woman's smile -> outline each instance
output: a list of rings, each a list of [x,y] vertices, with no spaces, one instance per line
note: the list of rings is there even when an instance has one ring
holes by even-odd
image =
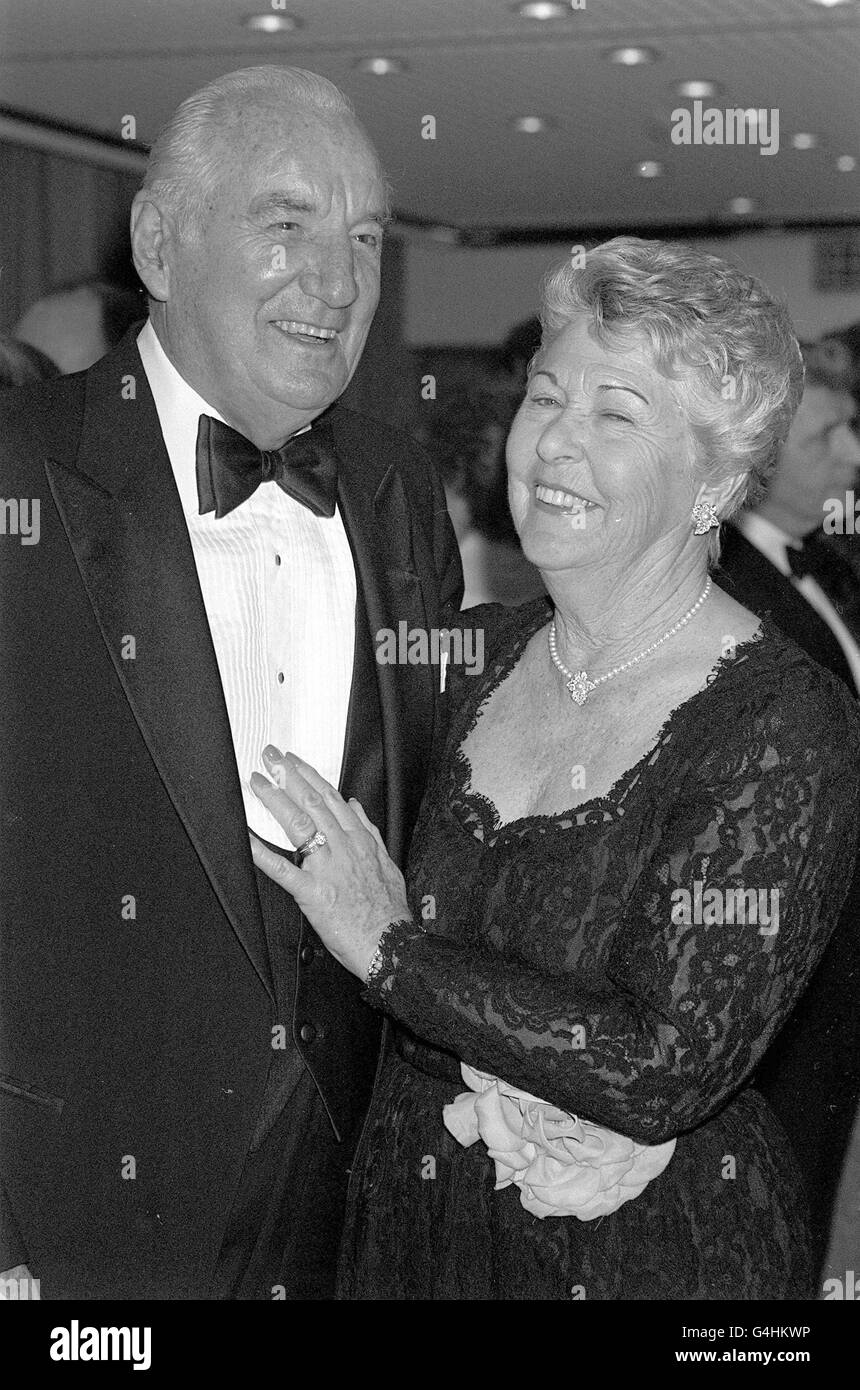
[[[552,512],[562,512],[584,517],[586,512],[597,508],[598,504],[570,490],[553,486],[538,479],[534,487],[535,503],[540,510]]]

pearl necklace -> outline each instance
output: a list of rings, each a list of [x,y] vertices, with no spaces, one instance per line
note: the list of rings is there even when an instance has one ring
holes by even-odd
[[[563,664],[558,656],[555,619],[551,622],[548,635],[549,652],[552,662],[565,678],[566,687],[572,700],[579,705],[585,704],[590,691],[641,661],[687,624],[704,602],[711,590],[711,581],[709,577],[697,601],[679,621],[655,642],[630,660],[594,680],[590,679],[585,669],[574,673]]]

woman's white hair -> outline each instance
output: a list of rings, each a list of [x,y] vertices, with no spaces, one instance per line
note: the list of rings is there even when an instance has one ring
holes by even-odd
[[[160,132],[151,150],[142,188],[170,208],[180,236],[193,237],[198,233],[206,205],[215,191],[221,172],[223,156],[222,134],[240,118],[243,107],[266,101],[281,102],[327,119],[340,117],[354,124],[372,148],[348,98],[333,83],[318,74],[295,67],[262,65],[233,71],[218,78],[184,100]]]
[[[724,510],[721,520],[762,499],[803,391],[803,360],[787,310],[755,279],[728,262],[683,243],[618,237],[587,252],[584,266],[567,262],[549,276],[544,285],[541,317],[544,345],[557,336],[577,315],[589,314],[599,339],[611,346],[632,332],[649,339],[658,369],[667,377],[684,379],[688,422],[697,444],[698,466],[711,483],[741,474],[744,482]],[[719,530],[709,532],[709,559],[713,565],[719,557]]]

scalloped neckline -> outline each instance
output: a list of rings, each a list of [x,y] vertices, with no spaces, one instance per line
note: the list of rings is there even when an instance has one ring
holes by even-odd
[[[494,662],[495,673],[479,684],[477,696],[464,702],[463,709],[451,732],[458,740],[450,760],[449,803],[453,806],[457,798],[474,811],[482,832],[480,836],[457,816],[463,829],[479,843],[489,846],[508,833],[523,834],[535,827],[568,829],[588,823],[582,818],[597,810],[604,812],[599,824],[605,824],[608,819],[623,818],[625,800],[639,783],[646,766],[656,762],[672,737],[672,725],[700,698],[711,693],[719,678],[729,672],[740,669],[738,658],[743,651],[743,664],[749,659],[748,648],[759,650],[775,638],[771,625],[760,617],[758,630],[737,646],[734,656],[721,656],[709,673],[705,684],[671,710],[664,721],[652,746],[629,768],[623,771],[606,792],[564,810],[552,813],[531,813],[502,823],[497,808],[491,798],[471,786],[471,762],[463,750],[463,744],[477,722],[480,713],[495,692],[513,671],[525,645],[546,621],[547,599],[535,599],[535,614],[529,616],[506,650]],[[469,716],[464,724],[463,711]]]

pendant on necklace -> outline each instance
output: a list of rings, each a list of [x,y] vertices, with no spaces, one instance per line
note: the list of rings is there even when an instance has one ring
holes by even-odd
[[[582,670],[572,675],[566,683],[566,687],[573,701],[579,705],[583,705],[586,701],[589,692],[597,687],[595,683],[588,679],[586,671]]]

